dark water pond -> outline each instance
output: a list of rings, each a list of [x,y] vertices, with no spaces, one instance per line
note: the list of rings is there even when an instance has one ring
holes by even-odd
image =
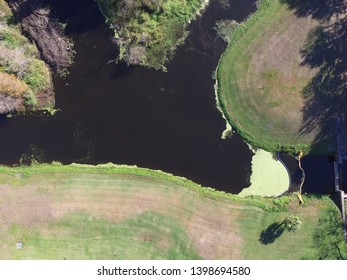
[[[109,162],[135,165],[162,170],[186,177],[199,183],[232,193],[238,193],[243,188],[249,185],[252,153],[237,134],[231,139],[221,141],[220,136],[225,127],[225,123],[215,105],[212,74],[225,47],[224,43],[217,39],[213,30],[216,21],[220,19],[233,19],[241,21],[255,10],[254,0],[232,0],[226,5],[213,0],[202,17],[192,23],[190,27],[191,32],[185,44],[179,48],[174,59],[167,67],[167,73],[147,69],[140,67],[128,67],[111,62],[117,57],[116,47],[111,43],[112,34],[107,27],[93,0],[58,1],[46,0],[52,5],[57,16],[68,24],[67,31],[74,38],[76,54],[69,74],[66,79],[55,78],[54,82],[56,95],[56,107],[61,110],[54,117],[47,115],[19,116],[9,119],[3,118],[0,122],[1,143],[0,148],[0,164],[18,164],[25,154],[34,154],[43,162],[59,161],[65,164],[75,162],[95,164]],[[307,180],[305,187],[308,192],[326,192],[329,179],[326,160],[307,159],[303,164],[307,171]],[[296,167],[292,160],[288,159],[293,175],[296,171]],[[317,180],[310,176],[311,172],[320,176]]]
[[[314,193],[327,194],[332,192],[334,188],[334,182],[333,161],[326,156],[311,156],[309,157],[304,157],[302,160],[302,166],[305,171],[305,181],[302,190],[303,193]],[[298,166],[298,162],[292,157],[288,155],[281,155],[282,160],[287,166],[290,171],[292,182],[291,191],[298,191],[298,187],[301,182],[302,177],[302,173]]]

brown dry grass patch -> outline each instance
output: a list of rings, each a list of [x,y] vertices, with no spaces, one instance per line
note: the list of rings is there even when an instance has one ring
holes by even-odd
[[[19,187],[12,187],[7,184],[0,185],[1,198],[0,203],[0,218],[3,226],[8,227],[17,224],[34,227],[38,227],[57,220],[70,213],[89,213],[97,218],[105,219],[117,223],[136,217],[146,212],[155,212],[172,218],[185,229],[197,252],[202,257],[208,259],[236,259],[240,257],[241,245],[241,237],[238,230],[232,208],[226,203],[205,198],[190,190],[171,183],[165,183],[138,176],[108,175],[91,175],[85,174],[73,175],[52,174],[48,175],[36,175],[24,180],[24,184]],[[139,234],[138,239],[150,242],[154,237],[144,232]],[[158,247],[166,248],[170,245],[166,239],[157,240]]]
[[[317,27],[323,26],[323,22],[310,15],[299,15],[296,9],[290,7],[279,0],[266,1],[268,6],[263,5],[261,16],[255,16],[243,26],[251,26],[240,38],[230,45],[221,60],[218,71],[218,92],[220,103],[227,118],[243,137],[254,146],[261,147],[272,151],[281,150],[298,151],[303,149],[308,153],[324,129],[319,120],[310,119],[310,113],[307,109],[309,104],[308,95],[312,82],[321,71],[321,67],[308,63],[305,51],[308,47],[308,40]],[[333,105],[321,99],[322,107],[329,108]]]

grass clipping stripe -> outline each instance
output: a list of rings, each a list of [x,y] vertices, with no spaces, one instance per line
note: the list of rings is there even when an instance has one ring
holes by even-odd
[[[303,94],[303,90],[316,74],[317,70],[307,65],[302,65],[303,55],[301,51],[311,30],[318,26],[319,22],[309,17],[298,17],[293,9],[288,8],[288,5],[279,0],[263,0],[257,12],[244,22],[237,26],[231,33],[229,46],[221,58],[217,72],[218,97],[220,106],[228,121],[246,141],[253,146],[262,148],[269,151],[286,151],[295,153],[301,150],[305,152],[309,151],[311,145],[320,129],[316,126],[306,127],[305,118],[303,111],[306,100]]]

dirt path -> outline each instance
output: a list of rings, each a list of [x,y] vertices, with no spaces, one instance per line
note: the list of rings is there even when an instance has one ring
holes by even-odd
[[[16,18],[21,25],[24,31],[36,44],[43,58],[55,72],[61,72],[70,65],[72,58],[72,53],[70,44],[57,20],[51,16],[49,8],[45,7],[40,0],[7,0]]]

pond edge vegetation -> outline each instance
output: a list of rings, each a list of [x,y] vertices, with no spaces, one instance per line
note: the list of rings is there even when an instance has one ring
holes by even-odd
[[[106,22],[114,32],[114,41],[117,45],[119,49],[119,54],[118,58],[130,65],[139,65],[160,70],[167,71],[165,64],[173,57],[178,46],[183,44],[189,33],[187,29],[188,24],[199,16],[209,4],[209,0],[188,0],[183,2],[174,0],[156,0],[152,1],[144,0],[139,1],[133,0],[123,0],[119,1],[111,0],[95,0],[97,3],[102,14],[104,15]]]
[[[52,108],[54,105],[54,100],[52,76],[47,65],[39,57],[39,52],[35,44],[23,35],[23,31],[19,23],[15,22],[14,15],[9,6],[5,0],[0,0],[0,86],[1,96],[0,113],[4,114],[16,111],[34,110]]]
[[[327,195],[314,195],[305,196],[305,204],[300,204],[296,196],[292,195],[284,195],[278,198],[252,196],[243,198],[209,188],[205,188],[185,178],[176,176],[162,171],[125,165],[117,165],[112,163],[96,165],[77,164],[63,165],[57,162],[50,164],[33,164],[29,166],[0,166],[0,185],[5,188],[11,188],[13,192],[27,195],[26,191],[27,187],[39,195],[43,195],[47,190],[45,184],[60,192],[60,183],[69,185],[68,190],[73,192],[75,183],[78,190],[86,189],[79,182],[87,179],[96,182],[106,180],[112,184],[103,185],[107,190],[111,187],[117,189],[119,184],[125,186],[129,183],[137,183],[135,190],[147,191],[144,182],[148,182],[151,195],[154,195],[158,187],[158,195],[167,189],[174,190],[183,190],[172,194],[184,200],[186,196],[200,201],[207,198],[206,202],[210,201],[212,206],[220,203],[227,208],[230,214],[235,213],[234,221],[238,229],[230,232],[231,236],[242,234],[244,243],[239,244],[242,255],[245,259],[264,258],[264,251],[271,255],[269,259],[284,259],[293,257],[303,259],[343,259],[347,258],[346,244],[343,240],[341,223],[337,207]],[[38,240],[49,241],[48,239],[40,239],[37,228],[14,223],[9,229],[10,234],[17,234],[17,239],[23,240],[22,235],[29,237],[26,233],[34,233],[33,238],[26,240],[26,245],[39,249],[34,243]],[[64,217],[75,217],[74,221],[83,226],[80,230],[88,232],[89,228],[85,228],[85,218],[90,221],[89,225],[95,224],[97,230],[102,220],[90,220],[94,213],[75,211]],[[150,221],[156,220],[156,226],[160,212],[147,211],[145,215],[135,216],[138,222],[147,224],[146,215],[150,215]],[[292,255],[287,249],[296,237],[299,242],[305,240],[300,247],[302,251],[297,255]],[[175,216],[164,214],[163,220],[175,221]],[[64,218],[54,223],[49,223],[48,226],[58,225],[68,220]],[[173,231],[167,233],[169,237],[176,232],[174,226]],[[288,227],[287,223],[289,219],[295,222]],[[35,258],[35,255],[29,253],[26,258]],[[285,231],[288,231],[283,239],[279,236]],[[68,240],[73,236],[67,234],[64,238]],[[21,203],[18,199],[14,198],[15,203]],[[125,219],[124,223],[134,221]],[[189,199],[185,203],[190,205]],[[189,259],[193,256],[185,256]],[[183,232],[188,229],[182,228]],[[264,245],[269,245],[265,249]],[[281,239],[275,242],[277,238]]]
[[[61,173],[68,174],[121,174],[147,177],[156,180],[160,180],[187,188],[205,197],[216,200],[223,199],[233,202],[237,202],[256,207],[271,213],[288,211],[291,203],[299,203],[296,194],[285,194],[276,198],[272,197],[265,197],[254,195],[243,197],[214,189],[210,187],[205,187],[186,178],[178,176],[159,170],[155,170],[127,165],[119,165],[110,163],[95,165],[81,164],[73,163],[69,165],[64,165],[58,162],[53,162],[50,164],[33,164],[29,166],[15,166],[11,167],[0,165],[0,174],[11,176],[7,181],[14,186],[20,186],[22,179],[41,174],[57,174]],[[318,206],[326,201],[330,201],[329,197],[325,195],[311,195],[305,195],[305,204],[301,205],[304,207],[312,205]]]
[[[310,146],[306,144],[288,145],[273,143],[262,139],[258,139],[252,135],[235,122],[231,116],[227,113],[226,106],[221,90],[222,68],[227,52],[236,47],[240,39],[260,20],[267,14],[272,6],[273,2],[272,0],[262,0],[258,6],[256,12],[251,15],[244,21],[238,24],[233,24],[232,29],[227,39],[228,45],[221,57],[218,63],[216,71],[216,81],[215,85],[216,105],[226,122],[227,131],[223,132],[223,135],[231,131],[230,126],[249,144],[254,147],[260,148],[270,152],[287,152],[293,155],[295,155],[302,151],[306,154],[310,152]]]

